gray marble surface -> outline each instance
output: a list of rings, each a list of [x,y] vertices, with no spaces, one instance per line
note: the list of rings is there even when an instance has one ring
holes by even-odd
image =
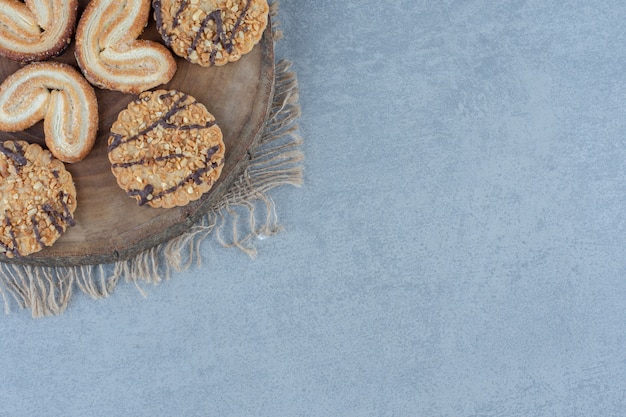
[[[63,316],[34,321],[27,312],[15,312],[0,319],[0,416],[585,416],[623,416],[626,412],[626,208],[624,196],[626,189],[626,4],[622,1],[469,0],[415,1],[282,1],[279,17],[286,36],[277,46],[277,57],[291,60],[300,80],[302,112],[300,133],[306,138],[305,186],[280,188],[273,193],[284,232],[256,243],[260,254],[254,259],[209,240],[203,243],[204,264],[140,294],[133,285],[119,285],[114,296],[100,302],[78,295]]]

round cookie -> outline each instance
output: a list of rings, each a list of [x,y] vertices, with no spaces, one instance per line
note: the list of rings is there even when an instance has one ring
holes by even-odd
[[[269,10],[267,0],[153,0],[154,15],[158,29],[166,44],[178,55],[193,63],[203,66],[219,66],[239,60],[241,56],[249,52],[260,40],[268,22]]]
[[[126,191],[128,195],[136,199],[139,205],[168,208],[185,205],[199,198],[211,188],[221,173],[224,161],[225,148],[221,130],[204,105],[191,96],[175,90],[159,90],[151,92],[144,92],[119,113],[117,120],[113,123],[108,141],[108,156],[111,163],[111,169],[120,187]]]
[[[0,143],[0,253],[10,258],[26,256],[53,244],[65,231],[67,227],[75,224],[73,215],[76,208],[76,190],[71,175],[65,168],[64,164],[37,144],[30,144],[24,141],[7,140]]]

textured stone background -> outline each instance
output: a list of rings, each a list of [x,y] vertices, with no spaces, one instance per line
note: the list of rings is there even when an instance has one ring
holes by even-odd
[[[224,249],[210,241],[203,244],[205,264],[147,291],[145,300],[132,285],[120,285],[112,299],[96,302],[79,295],[62,317],[33,321],[26,311],[0,318],[0,416],[482,416],[623,416],[626,412],[626,208],[624,196],[626,189],[626,4],[622,1],[473,0],[308,1],[282,0],[280,18],[287,37],[277,46],[278,57],[293,60],[301,86],[301,133],[306,139],[306,184],[302,189],[284,188],[274,193],[285,232],[258,243],[259,255],[254,261],[238,251]]]

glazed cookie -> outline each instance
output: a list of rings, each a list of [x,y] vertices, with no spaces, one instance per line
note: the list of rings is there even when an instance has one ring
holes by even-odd
[[[153,0],[154,15],[158,29],[165,42],[175,53],[191,62],[204,66],[219,66],[239,60],[241,56],[251,51],[261,38],[268,22],[269,8],[267,0]]]
[[[95,93],[92,87],[77,70],[68,65],[54,62],[40,62],[30,64],[7,77],[0,86],[0,131],[14,132],[24,130],[44,119],[44,132],[46,145],[56,158],[69,163],[83,159],[93,147],[98,127],[98,107]]]
[[[124,110],[119,113],[117,121],[113,124],[108,141],[108,153],[112,171],[117,180],[118,185],[123,189],[141,205],[147,204],[153,207],[171,208],[177,206],[183,206],[199,198],[211,188],[221,173],[224,161],[225,148],[222,138],[222,132],[205,106],[189,95],[176,91],[159,90],[143,93]]]
[[[75,55],[79,66],[86,78],[94,85],[101,88],[136,94],[167,82],[175,75],[176,63],[170,51],[160,43],[137,39],[144,29],[148,21],[150,10],[150,0],[130,0],[126,1],[108,0],[92,0],[82,14],[76,32],[76,44]]]
[[[75,224],[73,215],[76,208],[76,190],[70,173],[65,169],[64,164],[38,145],[20,141],[8,140],[0,143],[0,253],[10,258],[25,256],[41,250],[46,246],[50,246],[66,231],[67,227]]]
[[[69,45],[74,29],[77,14],[78,0],[28,0],[24,2],[13,0],[0,0],[0,55],[15,61],[27,62],[44,60],[59,54]]]

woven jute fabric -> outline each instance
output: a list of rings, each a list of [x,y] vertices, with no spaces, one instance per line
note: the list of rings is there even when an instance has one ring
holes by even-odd
[[[249,150],[241,173],[229,190],[198,222],[181,235],[127,260],[111,264],[65,267],[43,267],[0,263],[0,296],[4,302],[5,312],[10,312],[12,306],[30,309],[33,317],[42,317],[60,314],[65,311],[75,293],[84,293],[96,300],[110,296],[119,282],[135,283],[141,293],[143,284],[156,284],[171,277],[173,272],[179,272],[201,264],[202,256],[199,244],[210,236],[222,245],[239,249],[252,256],[256,255],[255,240],[277,233],[280,229],[274,203],[270,195],[271,190],[278,186],[302,184],[303,176],[302,138],[298,133],[297,121],[300,115],[297,80],[289,61],[279,61],[275,67],[275,87],[270,113],[266,121],[261,135]],[[275,40],[281,37],[281,32],[274,32]],[[272,14],[276,14],[276,1],[272,6]]]

